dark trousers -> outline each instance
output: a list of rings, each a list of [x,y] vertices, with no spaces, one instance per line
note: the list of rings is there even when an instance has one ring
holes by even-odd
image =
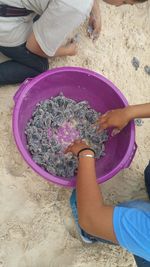
[[[150,199],[150,163],[149,163],[145,170],[144,175],[145,180],[145,184],[149,199]],[[145,260],[144,259],[134,255],[135,260],[137,265],[137,267],[150,267],[150,262]]]
[[[134,255],[134,257],[137,267],[150,267],[150,262],[145,260],[145,259],[139,257]]]
[[[49,66],[48,63],[48,59],[39,56],[32,53],[28,50],[27,49],[25,44],[15,47],[4,47],[0,46],[0,52],[12,59],[2,63],[0,63],[0,85],[14,84],[23,82],[26,78],[33,77],[34,77],[47,70]]]

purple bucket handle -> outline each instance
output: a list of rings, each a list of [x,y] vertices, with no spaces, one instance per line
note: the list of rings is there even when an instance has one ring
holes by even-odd
[[[16,103],[20,95],[29,82],[31,82],[32,78],[27,78],[21,85],[18,90],[15,94],[13,98],[15,103]]]
[[[123,167],[123,169],[130,167],[132,161],[134,157],[137,150],[137,145],[135,142],[134,145],[132,153],[129,157],[128,161],[127,161]]]

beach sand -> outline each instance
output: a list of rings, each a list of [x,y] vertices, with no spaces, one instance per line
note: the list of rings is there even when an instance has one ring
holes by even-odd
[[[135,265],[132,255],[117,246],[103,245],[85,245],[81,241],[76,230],[69,205],[69,198],[71,190],[59,187],[44,180],[28,167],[19,153],[14,143],[11,125],[12,112],[14,104],[13,97],[19,86],[6,86],[0,88],[0,190],[0,267],[118,267],[131,267]],[[144,72],[144,65],[150,65],[150,36],[149,32],[150,24],[150,9],[148,4],[133,6],[125,6],[118,8],[101,3],[101,9],[103,25],[101,34],[99,40],[94,44],[86,37],[85,27],[81,27],[81,40],[78,56],[50,60],[50,68],[61,66],[80,66],[94,70],[102,74],[112,81],[123,93],[131,104],[150,102],[150,76]],[[145,198],[146,194],[144,186],[143,173],[145,167],[150,157],[150,120],[145,120],[143,126],[136,129],[136,141],[138,145],[138,150],[130,168],[123,171],[109,181],[102,185],[102,189],[104,197],[107,203],[114,204],[126,200],[138,198]],[[137,57],[140,61],[140,67],[136,72],[132,65],[131,61],[133,57]]]

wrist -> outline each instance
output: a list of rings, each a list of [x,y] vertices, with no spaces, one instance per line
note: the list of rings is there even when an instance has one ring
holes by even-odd
[[[78,159],[79,163],[82,162],[88,162],[86,161],[91,162],[95,162],[95,156],[94,152],[91,151],[87,152],[89,151],[85,152],[81,152],[79,155]]]
[[[88,147],[82,149],[78,152],[77,156],[78,160],[80,157],[86,157],[86,155],[90,155],[89,158],[90,156],[95,157],[95,151],[92,149]]]
[[[89,158],[91,155],[91,157],[95,157],[95,153],[94,152],[90,150],[85,150],[87,151],[83,151],[79,153],[79,158],[86,157],[87,155],[87,158],[89,154]]]
[[[132,120],[133,118],[134,120],[134,117],[133,106],[127,106],[125,109],[125,116],[128,122]]]

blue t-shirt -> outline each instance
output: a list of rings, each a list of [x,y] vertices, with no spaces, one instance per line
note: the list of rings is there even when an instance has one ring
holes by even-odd
[[[113,221],[115,234],[119,244],[133,254],[143,258],[148,261],[150,261],[150,202],[147,202],[138,200],[134,200],[129,202],[123,203],[115,207],[114,212]]]

